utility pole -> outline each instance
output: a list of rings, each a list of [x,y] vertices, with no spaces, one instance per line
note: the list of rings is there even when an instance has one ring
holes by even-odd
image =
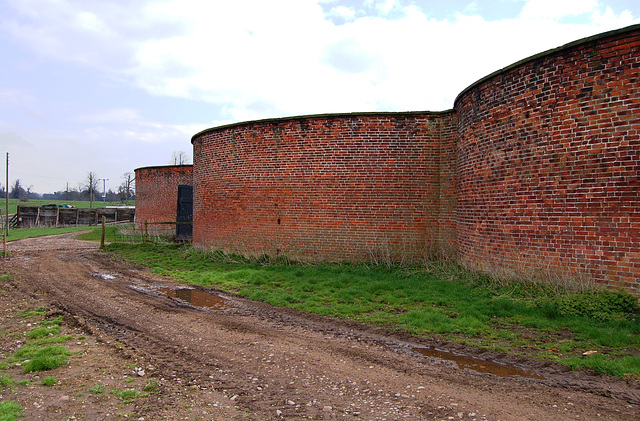
[[[8,212],[9,208],[9,183],[8,185],[9,179],[9,154],[7,151],[6,156],[6,195],[5,193],[6,201],[6,212],[5,216],[6,220],[5,235],[8,236],[9,232],[9,216]]]
[[[106,181],[110,180],[108,179],[103,178],[102,180],[103,182],[103,208],[106,207]]]

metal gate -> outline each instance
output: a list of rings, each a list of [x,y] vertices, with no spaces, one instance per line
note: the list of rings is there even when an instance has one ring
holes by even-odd
[[[178,185],[178,195],[176,225],[176,239],[181,240],[191,240],[192,236],[193,210],[193,186],[185,185]]]

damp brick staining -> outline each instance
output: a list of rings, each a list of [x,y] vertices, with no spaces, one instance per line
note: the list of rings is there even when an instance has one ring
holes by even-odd
[[[581,279],[640,292],[640,25],[633,26],[583,39],[534,56],[485,77],[460,93],[452,110],[441,112],[369,113],[319,115],[252,121],[208,129],[193,136],[194,245],[203,248],[258,254],[283,255],[294,259],[339,261],[348,260],[414,261],[436,256],[453,257],[467,267],[520,275]],[[137,204],[145,198],[139,193]]]
[[[136,224],[138,229],[144,229],[144,222],[149,222],[148,231],[152,234],[160,234],[164,232],[175,232],[175,225],[163,224],[156,223],[176,222],[177,204],[177,193],[179,185],[192,185],[193,175],[193,165],[175,165],[173,166],[160,166],[137,168],[135,172],[136,192],[137,196],[136,205]]]

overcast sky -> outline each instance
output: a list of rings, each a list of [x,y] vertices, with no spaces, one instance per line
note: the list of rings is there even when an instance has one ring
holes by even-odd
[[[169,164],[173,150],[193,155],[190,140],[194,134],[209,127],[247,120],[322,113],[376,111],[440,111],[450,109],[458,93],[478,79],[526,57],[587,36],[640,23],[640,0],[277,0],[0,0],[0,169],[0,184],[5,185],[4,165],[5,151],[10,153],[10,185],[16,179],[36,192],[45,193],[78,187],[90,170],[107,180],[107,188],[117,189],[122,175],[139,167]]]

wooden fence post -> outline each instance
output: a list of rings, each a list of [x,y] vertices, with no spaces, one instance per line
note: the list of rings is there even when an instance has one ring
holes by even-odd
[[[103,214],[102,218],[101,237],[100,245],[100,249],[103,249],[104,247],[105,240],[106,222],[106,218]]]

